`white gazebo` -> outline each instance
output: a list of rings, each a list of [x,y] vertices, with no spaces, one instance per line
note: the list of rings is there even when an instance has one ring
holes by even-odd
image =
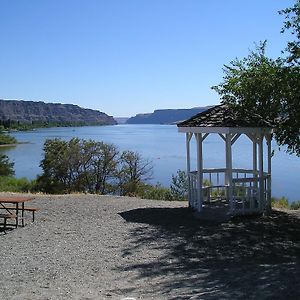
[[[271,150],[272,126],[258,115],[250,114],[246,118],[240,119],[237,116],[228,106],[221,104],[196,115],[189,119],[178,124],[178,131],[186,134],[187,168],[189,191],[188,198],[190,207],[200,212],[206,207],[211,207],[217,204],[227,208],[230,215],[238,215],[245,214],[262,213],[271,208]],[[225,164],[224,168],[216,168],[208,169],[203,167],[203,143],[209,134],[218,134],[225,144]],[[232,147],[241,135],[245,135],[251,140],[253,156],[248,158],[252,161],[252,169],[233,168],[232,159]],[[191,170],[191,140],[194,135],[197,147],[197,166],[196,170]],[[267,170],[264,172],[264,157],[267,156]],[[265,140],[267,149],[266,155],[264,155],[264,149]],[[220,148],[220,155],[224,152]]]

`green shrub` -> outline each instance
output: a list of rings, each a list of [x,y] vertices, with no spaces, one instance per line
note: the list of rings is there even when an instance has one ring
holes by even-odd
[[[17,178],[9,176],[0,176],[0,191],[3,192],[29,192],[33,190],[34,189],[35,181],[31,181],[25,178]]]
[[[173,198],[175,199],[173,200],[187,200],[188,192],[188,176],[185,171],[179,170],[178,170],[175,176],[173,173],[172,177],[172,181],[170,186],[170,190]]]
[[[290,209],[295,210],[296,210],[300,209],[300,199],[299,201],[295,201],[291,203],[290,208]]]
[[[140,184],[137,190],[137,196],[138,196],[144,199],[164,200],[165,200],[169,201],[174,200],[172,195],[170,189],[164,187],[159,184],[156,184],[155,186],[147,184]]]
[[[151,178],[152,168],[152,163],[142,158],[140,154],[132,151],[125,151],[121,152],[112,144],[108,144],[91,140],[86,140],[77,138],[73,138],[69,141],[65,141],[60,139],[47,139],[44,144],[44,156],[40,165],[43,172],[37,179],[37,185],[38,189],[46,193],[57,193],[86,192],[100,194],[110,194],[114,193],[124,196],[136,195],[139,184],[145,182]]]
[[[15,138],[11,136],[0,132],[0,145],[12,144],[16,144],[17,142],[16,138]]]
[[[13,166],[14,168],[14,163],[9,160],[8,156],[7,156],[4,154],[0,153],[0,176],[10,176],[14,175],[14,171]]]
[[[283,197],[279,198],[280,199],[272,197],[272,202],[271,200],[272,207],[282,209],[288,209],[290,208],[289,203],[287,198]]]

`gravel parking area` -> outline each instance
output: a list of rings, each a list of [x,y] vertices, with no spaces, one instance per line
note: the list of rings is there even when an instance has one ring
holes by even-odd
[[[11,230],[6,233],[0,232],[1,257],[0,266],[0,299],[123,299],[127,297],[140,299],[300,299],[299,278],[300,272],[300,222],[299,215],[282,212],[273,212],[271,216],[234,219],[230,221],[222,222],[203,221],[193,218],[191,211],[181,202],[154,201],[134,198],[87,195],[69,195],[57,196],[35,195],[35,200],[29,205],[39,207],[34,223],[27,222],[26,226]],[[31,220],[30,213],[27,220]]]

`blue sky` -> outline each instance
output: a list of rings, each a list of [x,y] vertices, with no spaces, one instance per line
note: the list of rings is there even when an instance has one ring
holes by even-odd
[[[280,56],[280,52],[285,46],[288,36],[280,33],[284,18],[277,14],[278,10],[291,6],[294,1],[258,0],[218,0],[212,1],[196,0],[39,0],[0,0],[0,99],[18,99],[51,102],[72,103],[83,107],[101,110],[113,116],[128,116],[163,108],[187,108],[220,103],[218,96],[210,87],[222,82],[222,66],[237,57],[241,58],[247,55],[249,50],[254,48],[254,43],[267,39],[268,43],[267,54],[272,57]]]

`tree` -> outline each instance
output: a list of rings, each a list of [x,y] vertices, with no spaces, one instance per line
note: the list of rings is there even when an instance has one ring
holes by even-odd
[[[117,168],[118,164],[119,152],[117,148],[112,144],[106,144],[102,142],[96,142],[91,140],[89,141],[83,141],[83,155],[81,155],[85,158],[83,161],[83,172],[89,192],[103,194],[111,193],[115,188],[113,187],[116,181],[117,175]]]
[[[187,200],[188,196],[188,177],[185,171],[179,170],[178,170],[176,175],[173,174],[172,177],[172,181],[170,187],[172,197],[176,200]]]
[[[14,163],[9,161],[9,158],[5,155],[0,153],[0,176],[10,176],[14,175],[14,171],[13,169]]]
[[[99,193],[103,194],[111,191],[108,183],[114,180],[116,181],[118,151],[114,145],[88,140],[81,140],[77,138],[73,138],[69,141],[64,141],[59,139],[47,140],[44,145],[45,156],[40,165],[43,169],[43,173],[38,179],[38,183],[42,190],[51,193],[59,193],[82,192]]]
[[[75,149],[79,141],[78,139],[73,139],[69,142],[58,139],[47,139],[44,144],[44,157],[41,162],[40,166],[43,170],[43,174],[37,178],[37,183],[40,189],[45,192],[54,193],[58,193],[69,192],[74,190],[74,179],[75,175],[74,172],[75,156],[80,157]]]
[[[284,25],[281,32],[283,33],[288,29],[295,38],[293,41],[289,41],[285,50],[288,52],[288,56],[286,60],[288,64],[289,63],[293,65],[298,65],[299,67],[300,61],[300,0],[296,0],[294,5],[291,7],[280,11],[279,14],[284,15],[285,17]]]
[[[45,192],[54,193],[87,192],[101,194],[109,194],[117,192],[121,194],[127,194],[136,192],[138,185],[148,179],[152,166],[148,161],[144,161],[139,154],[131,151],[124,151],[121,156],[116,146],[112,144],[108,144],[91,140],[83,140],[74,138],[69,141],[64,141],[59,139],[47,140],[44,145],[44,149],[45,155],[40,165],[43,170],[43,174],[37,178],[37,188]]]
[[[142,159],[139,153],[131,151],[123,151],[122,156],[121,154],[120,160],[121,168],[119,172],[119,187],[121,195],[131,195],[135,194],[139,186],[139,184],[143,183],[148,180],[151,179],[153,167],[151,162],[147,160]]]
[[[2,132],[3,128],[3,126],[0,126],[0,145],[16,144],[17,143],[17,139],[9,135]]]
[[[251,51],[249,55],[242,59],[236,59],[223,67],[224,75],[222,84],[211,87],[221,96],[221,100],[232,108],[242,118],[249,114],[257,114],[272,124],[275,130],[274,135],[278,144],[287,146],[287,152],[300,156],[300,65],[299,67],[300,7],[299,0],[297,0],[294,6],[280,12],[281,14],[285,14],[286,18],[283,31],[288,29],[292,30],[292,34],[296,35],[296,39],[288,43],[287,50],[289,54],[287,58],[280,57],[275,60],[268,58],[265,54],[266,42],[261,43],[255,51]]]

